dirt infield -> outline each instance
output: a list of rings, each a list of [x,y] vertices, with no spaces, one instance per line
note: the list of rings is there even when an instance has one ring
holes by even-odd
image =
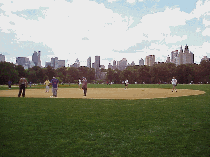
[[[185,89],[180,89],[176,90],[179,92],[174,92],[173,93],[171,89],[151,88],[130,88],[125,90],[124,88],[88,88],[87,95],[87,97],[83,96],[83,91],[82,89],[74,88],[59,88],[58,91],[58,97],[56,98],[77,98],[98,99],[148,99],[159,98],[176,97],[205,94],[203,93],[206,93],[204,91]],[[26,92],[26,97],[41,98],[49,98],[52,94],[51,88],[49,93],[45,93],[45,89],[27,89]],[[18,95],[18,90],[0,90],[0,97],[17,97]]]

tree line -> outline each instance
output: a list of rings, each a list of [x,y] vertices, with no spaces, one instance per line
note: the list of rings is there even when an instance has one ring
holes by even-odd
[[[130,84],[134,84],[135,82],[143,84],[143,82],[147,84],[151,83],[155,84],[160,82],[163,83],[170,83],[173,76],[179,81],[177,82],[181,84],[185,83],[186,84],[191,82],[196,83],[202,82],[205,83],[210,83],[210,61],[202,61],[200,65],[194,64],[184,64],[176,66],[175,64],[171,63],[154,64],[153,66],[128,66],[125,70],[121,71],[117,69],[113,70],[114,69],[101,69],[102,72],[107,72],[105,80],[97,80],[101,83],[106,81],[113,82],[116,84],[121,83],[128,78]],[[14,83],[18,83],[20,77],[24,77],[27,78],[28,82],[37,83],[42,83],[47,79],[51,80],[53,76],[57,77],[59,80],[59,82],[69,83],[69,82],[73,83],[77,83],[79,78],[86,77],[89,83],[97,82],[95,77],[96,75],[95,69],[86,67],[81,67],[77,68],[73,67],[65,67],[54,69],[50,66],[43,68],[36,66],[25,70],[22,65],[16,65],[12,63],[6,62],[0,62],[0,84],[7,84],[8,80],[12,81]]]

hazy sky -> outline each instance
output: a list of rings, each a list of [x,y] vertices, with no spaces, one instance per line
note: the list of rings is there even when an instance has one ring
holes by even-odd
[[[66,60],[66,66],[75,62],[76,58],[80,60],[80,65],[87,66],[87,59],[90,55],[93,63],[96,55],[101,56],[101,64],[107,68],[108,63],[114,60],[118,61],[126,57],[130,64],[133,60],[137,65],[142,57],[145,60],[146,55],[155,55],[155,61],[165,61],[167,56],[173,51],[177,49],[179,50],[181,45],[188,45],[190,51],[194,53],[196,63],[200,63],[201,58],[204,56],[210,57],[210,0],[12,0],[0,0],[0,52],[6,56],[6,61],[16,63],[16,57],[31,57],[34,51],[42,51],[41,56],[42,66],[45,66],[45,61],[50,61],[50,57],[58,57],[59,60]]]

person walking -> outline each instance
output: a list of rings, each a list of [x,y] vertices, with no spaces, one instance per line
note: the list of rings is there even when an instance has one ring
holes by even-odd
[[[52,80],[51,79],[52,88],[53,96],[50,97],[57,97],[57,93],[58,87],[59,82],[58,79],[57,80],[54,76]]]
[[[171,82],[173,86],[172,93],[175,89],[175,92],[177,92],[176,88],[177,84],[177,80],[175,78],[174,76]]]
[[[19,83],[19,92],[18,97],[20,97],[22,93],[22,97],[25,97],[25,88],[27,88],[27,84],[28,84],[27,80],[23,77],[21,77]]]
[[[11,89],[11,85],[12,83],[9,79],[8,84],[8,88]]]
[[[49,88],[50,82],[48,78],[44,83],[46,86],[46,92],[44,93],[48,92],[49,94]]]
[[[87,90],[87,80],[84,76],[83,79],[83,83],[82,88],[84,91],[84,96],[86,96]]]

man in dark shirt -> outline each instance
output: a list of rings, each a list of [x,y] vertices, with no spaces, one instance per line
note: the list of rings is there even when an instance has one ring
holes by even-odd
[[[51,97],[55,96],[53,97],[57,97],[57,93],[58,87],[59,82],[58,79],[57,80],[54,76],[53,79],[51,81],[52,86],[53,96],[51,96]]]
[[[84,91],[84,96],[86,96],[87,90],[87,80],[84,76],[83,79],[83,83],[82,88]]]
[[[11,85],[12,83],[9,79],[8,84],[9,89],[11,89]]]

